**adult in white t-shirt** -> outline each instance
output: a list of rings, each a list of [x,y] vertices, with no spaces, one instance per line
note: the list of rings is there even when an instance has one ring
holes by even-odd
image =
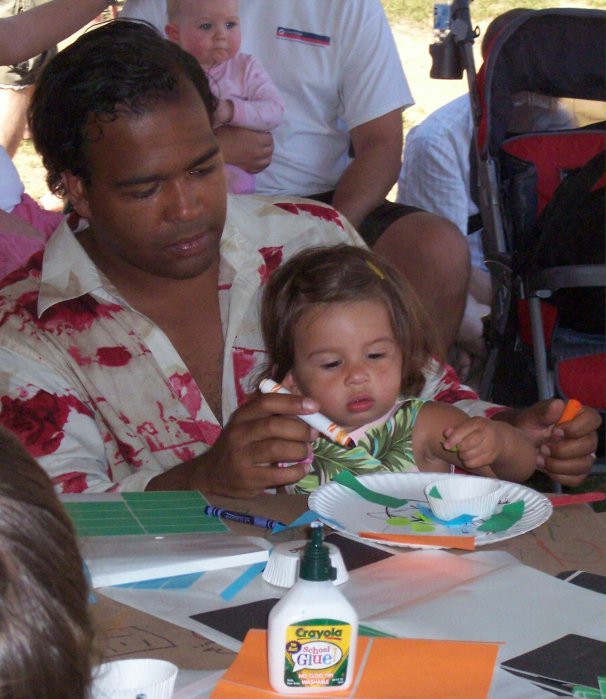
[[[257,193],[315,196],[331,203],[353,223],[370,246],[387,257],[409,278],[436,324],[445,347],[454,341],[463,311],[469,271],[469,256],[465,242],[449,221],[416,209],[384,201],[400,172],[402,144],[402,111],[413,103],[390,28],[379,0],[246,0],[241,2],[242,50],[261,59],[285,102],[285,121],[271,135],[223,126],[217,133],[226,161],[256,174]],[[121,16],[151,20],[160,30],[166,26],[164,0],[127,0]]]

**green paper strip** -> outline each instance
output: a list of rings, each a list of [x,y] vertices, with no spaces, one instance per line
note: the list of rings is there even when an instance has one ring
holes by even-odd
[[[601,699],[602,695],[601,690],[591,687],[579,685],[573,685],[572,690],[572,696],[576,699]]]
[[[412,519],[405,517],[389,517],[385,523],[389,526],[408,526],[412,524]]]
[[[456,444],[454,447],[450,448],[446,448],[445,445],[445,441],[447,440],[441,440],[441,445],[444,450],[453,453],[459,453],[459,448]]]
[[[360,636],[371,637],[396,638],[396,636],[385,632],[380,631],[372,627],[363,624],[359,624],[358,631]]]
[[[333,481],[353,490],[359,495],[368,501],[388,507],[395,508],[401,507],[407,503],[408,499],[398,499],[369,489],[362,485],[355,476],[345,469],[334,477]]]
[[[525,502],[521,500],[510,504],[506,504],[499,513],[492,516],[488,520],[478,527],[478,530],[492,532],[500,532],[508,529],[516,523],[523,517]]]

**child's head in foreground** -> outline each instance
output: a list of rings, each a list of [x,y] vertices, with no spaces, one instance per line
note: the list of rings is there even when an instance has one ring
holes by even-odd
[[[84,699],[88,694],[91,676],[93,633],[88,611],[88,588],[72,525],[56,495],[49,477],[27,453],[12,435],[0,427],[0,464],[2,475],[0,479],[0,698],[5,699]]]
[[[234,57],[240,49],[241,41],[238,0],[167,0],[167,9],[168,23],[165,29],[167,36],[195,57],[205,70]]]
[[[380,418],[391,409],[400,394],[414,395],[422,388],[424,381],[422,370],[432,355],[432,332],[412,288],[386,261],[365,249],[347,245],[307,249],[292,257],[272,275],[264,291],[261,315],[261,324],[270,367],[266,374],[293,392],[311,397],[320,403],[322,413],[348,430],[352,430]]]

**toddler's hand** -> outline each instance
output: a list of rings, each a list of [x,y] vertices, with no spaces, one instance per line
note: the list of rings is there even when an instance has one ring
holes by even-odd
[[[214,128],[227,124],[233,119],[234,113],[233,101],[219,98],[217,107],[213,116]]]
[[[461,423],[456,428],[447,428],[444,432],[443,448],[450,452],[455,452],[464,466],[469,469],[475,469],[491,465],[500,457],[505,445],[501,431],[488,419],[479,417],[473,417]]]

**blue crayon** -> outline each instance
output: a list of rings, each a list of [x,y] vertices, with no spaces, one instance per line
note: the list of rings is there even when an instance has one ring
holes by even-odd
[[[219,517],[224,519],[243,523],[269,529],[277,527],[285,527],[287,526],[276,520],[270,519],[260,516],[255,516],[250,514],[233,511],[209,505],[205,507],[205,514],[215,517]]]

